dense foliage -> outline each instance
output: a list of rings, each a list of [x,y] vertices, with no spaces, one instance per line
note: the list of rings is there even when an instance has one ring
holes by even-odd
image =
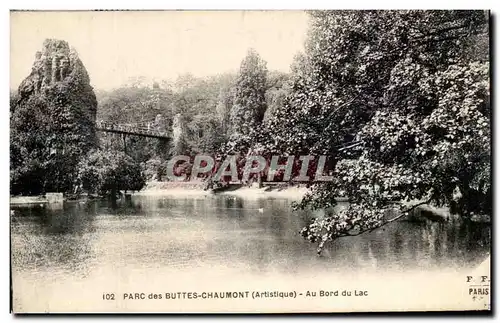
[[[99,91],[96,93],[98,101],[98,105],[97,120],[108,123],[138,125],[145,128],[151,123],[151,127],[158,115],[162,115],[162,121],[167,128],[172,126],[172,113],[164,113],[172,110],[173,93],[168,84],[153,83],[152,86],[143,86],[140,80],[135,80],[122,87],[108,91]],[[114,134],[104,133],[99,133],[101,147],[109,149],[123,150],[126,146],[127,153],[139,162],[145,162],[150,159],[160,156],[166,158],[170,149],[169,146],[157,140],[145,137],[131,136],[126,137],[125,142],[122,137]]]
[[[175,82],[163,81],[159,82],[143,79],[135,79],[121,87],[110,91],[97,91],[97,97],[99,102],[98,113],[98,120],[120,124],[143,124],[154,119],[161,114],[166,128],[173,135],[172,128],[181,133],[177,143],[172,142],[162,146],[157,139],[127,136],[125,145],[121,136],[110,134],[100,134],[101,146],[122,151],[126,145],[128,155],[145,165],[148,180],[166,180],[166,162],[174,155],[182,154],[193,155],[200,153],[214,155],[230,151],[229,147],[235,148],[235,143],[244,143],[242,151],[248,150],[252,144],[243,139],[259,134],[258,129],[263,119],[270,118],[271,112],[277,110],[290,90],[289,83],[289,74],[275,71],[267,72],[266,64],[254,50],[250,50],[243,60],[238,74],[226,73],[200,79],[189,74],[179,76]]]
[[[334,182],[316,185],[299,206],[321,208],[335,205],[337,197],[347,197],[351,205],[347,209],[316,220],[302,232],[309,241],[319,242],[319,252],[326,241],[348,235],[355,235],[376,228],[389,222],[385,217],[387,210],[397,209],[403,214],[416,205],[423,202],[449,207],[464,216],[491,213],[490,163],[490,122],[487,16],[484,12],[451,11],[323,11],[311,13],[312,24],[305,54],[298,62],[291,93],[269,122],[268,129],[274,139],[268,145],[268,150],[280,150],[286,153],[328,154],[331,158],[330,164],[334,170]]]
[[[233,105],[230,111],[230,135],[226,150],[227,152],[240,153],[246,153],[251,146],[255,144],[253,140],[260,127],[267,109],[266,95],[267,85],[267,75],[268,73],[265,61],[253,50],[249,50],[240,67],[235,86],[235,93]]]
[[[96,146],[95,121],[97,102],[85,68],[75,52],[71,50],[66,42],[47,39],[44,43],[43,52],[38,53],[32,72],[20,85],[16,96],[11,101],[11,113],[10,117],[11,139],[10,153],[11,167],[11,194],[39,194],[48,191],[71,192],[74,186],[74,177],[79,160],[91,149]],[[66,63],[59,65],[50,65],[58,59]]]
[[[119,151],[112,151],[96,150],[89,153],[78,165],[77,183],[80,189],[87,193],[93,194],[97,194],[105,196],[116,196],[117,191],[137,191],[143,188],[146,182],[144,174],[140,164],[135,161],[124,153]]]

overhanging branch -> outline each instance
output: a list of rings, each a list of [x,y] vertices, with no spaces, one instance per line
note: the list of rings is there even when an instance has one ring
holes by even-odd
[[[386,221],[380,225],[374,228],[365,229],[354,233],[345,232],[345,233],[337,237],[338,238],[350,236],[357,236],[367,232],[371,232],[376,230],[403,217],[416,208],[422,205],[430,203],[431,199],[418,203],[414,205],[397,216],[391,219]]]

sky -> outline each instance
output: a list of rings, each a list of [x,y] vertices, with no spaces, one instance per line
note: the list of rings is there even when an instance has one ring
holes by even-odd
[[[15,89],[30,72],[37,51],[41,50],[43,42],[46,38],[65,39],[78,53],[89,74],[92,86],[96,89],[104,90],[118,87],[132,78],[141,76],[155,80],[175,80],[178,75],[189,73],[201,77],[220,73],[236,71],[249,48],[254,48],[266,62],[269,70],[288,71],[295,55],[302,50],[307,30],[307,14],[300,11],[109,11],[91,12],[87,11],[61,12],[11,12],[11,24],[10,87]]]

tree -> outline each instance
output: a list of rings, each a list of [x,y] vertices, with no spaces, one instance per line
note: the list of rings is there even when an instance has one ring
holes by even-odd
[[[162,160],[158,158],[153,158],[144,163],[144,173],[146,181],[162,181],[162,180],[166,175],[167,174],[166,169],[166,163]]]
[[[221,125],[222,134],[225,136],[228,134],[229,125],[229,121],[231,109],[234,103],[235,89],[235,75],[231,74],[226,74],[222,76],[221,84],[217,100],[216,111],[217,118]]]
[[[318,252],[322,250],[324,243],[340,237],[360,234],[377,228],[398,219],[410,210],[423,203],[446,206],[466,217],[491,213],[490,164],[490,119],[487,32],[487,13],[476,11],[322,11],[311,13],[311,28],[304,56],[299,58],[295,67],[292,91],[267,125],[273,139],[266,147],[269,151],[276,150],[296,154],[325,154],[331,157],[330,165],[334,172],[334,181],[315,185],[298,207],[324,208],[335,205],[337,197],[347,197],[350,203],[347,209],[314,221],[301,232],[308,240],[319,243]],[[397,210],[399,215],[391,219],[386,218],[386,213]]]
[[[228,145],[228,150],[235,150],[248,149],[251,145],[252,137],[263,120],[267,105],[265,96],[267,87],[267,73],[266,62],[262,60],[255,50],[250,49],[241,64],[239,73],[236,80],[234,102],[230,114],[230,137]]]
[[[268,76],[266,90],[266,100],[267,108],[264,115],[264,122],[270,119],[277,109],[281,107],[284,103],[285,98],[288,96],[291,90],[290,84],[290,75],[286,73],[275,71],[271,71]]]
[[[149,122],[153,121],[158,114],[162,114],[171,121],[172,115],[173,92],[168,88],[162,88],[153,85],[140,85],[119,87],[110,91],[101,91],[99,94],[99,107],[97,116],[98,120],[108,121],[116,123],[129,124],[133,124]]]
[[[88,156],[79,163],[78,168],[77,183],[86,193],[97,193],[101,195],[108,195],[115,197],[117,192],[121,190],[127,190],[138,191],[144,187],[146,179],[140,164],[135,161],[124,153],[119,151],[106,150],[94,150],[89,153]]]
[[[191,76],[182,76],[176,83],[183,84],[176,93],[176,100],[175,102],[176,112],[181,114],[185,129],[182,135],[185,141],[186,149],[194,153],[213,153],[222,145],[225,140],[227,125],[227,106],[231,101],[231,91],[234,81],[234,74],[222,74],[216,76],[196,79]]]
[[[127,153],[137,161],[146,163],[149,175],[155,173],[162,174],[163,163],[174,154],[182,154],[201,153],[214,154],[225,142],[229,116],[229,110],[233,101],[233,93],[235,74],[226,73],[211,77],[197,78],[191,75],[182,75],[171,85],[163,81],[159,83],[149,83],[143,78],[135,79],[128,85],[109,91],[99,91],[97,96],[99,101],[98,112],[98,119],[107,122],[122,124],[139,124],[145,127],[146,123],[154,121],[160,113],[169,133],[173,139],[167,145],[156,139],[128,136],[126,140]],[[102,148],[123,150],[123,142],[121,137],[113,134],[100,134],[100,143]]]

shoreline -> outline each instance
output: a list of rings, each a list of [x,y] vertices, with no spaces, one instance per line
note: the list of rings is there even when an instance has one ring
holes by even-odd
[[[283,198],[297,200],[302,199],[309,189],[302,186],[290,186],[282,188],[267,186],[261,188],[244,186],[237,186],[215,191],[212,189],[204,189],[201,183],[186,183],[186,184],[167,182],[151,182],[142,190],[133,194],[133,195],[144,196],[172,196],[176,197],[209,196],[223,195],[239,197],[247,199],[264,198]]]
[[[49,202],[45,196],[11,196],[10,199],[9,204],[12,205],[24,205],[41,204],[45,204]]]
[[[128,193],[125,195],[139,196],[185,198],[216,196],[220,195],[236,197],[249,200],[273,198],[280,199],[285,199],[293,201],[300,201],[310,189],[303,185],[288,185],[284,184],[278,185],[266,185],[260,188],[255,186],[246,186],[239,184],[233,184],[227,187],[219,189],[204,189],[205,182],[148,182],[144,188],[140,191],[132,193]],[[421,205],[404,217],[408,220],[419,222],[448,222],[458,220],[457,216],[451,214],[448,208],[436,207],[429,205]],[[38,204],[41,206],[48,204],[67,202],[67,198],[56,201],[50,200],[45,196],[11,196],[9,204],[13,206],[32,205]],[[470,219],[473,223],[491,223],[491,217],[479,217],[477,216]],[[347,202],[340,197],[337,202]],[[89,197],[84,197],[76,200],[85,200]]]
[[[150,182],[140,191],[132,193],[126,193],[135,196],[165,196],[181,198],[188,197],[196,197],[215,196],[219,195],[239,197],[245,199],[276,198],[280,198],[294,200],[298,200],[302,199],[309,189],[302,186],[277,187],[265,186],[261,188],[244,186],[238,187],[231,187],[217,191],[210,189],[203,189],[201,183],[187,183],[183,184],[168,182]],[[49,204],[48,199],[42,195],[36,196],[11,196],[9,205],[24,205]],[[69,201],[65,196],[64,201]]]
[[[212,189],[204,190],[199,183],[187,183],[183,184],[168,182],[156,182],[154,183],[148,183],[146,187],[140,191],[132,193],[127,193],[128,196],[172,197],[173,198],[190,198],[216,196],[229,196],[236,197],[248,200],[263,199],[284,199],[292,201],[300,201],[310,189],[304,186],[291,186],[279,187],[265,186],[261,188],[235,185],[216,192]],[[440,208],[429,205],[421,205],[403,218],[416,222],[452,222],[458,219],[457,215],[452,215],[447,208]],[[9,205],[13,206],[46,205],[61,204],[69,201],[66,197],[62,200],[55,202],[50,200],[44,196],[11,196]],[[491,217],[476,217],[469,219],[475,223],[491,223]],[[83,197],[75,201],[87,200],[89,197]],[[340,197],[337,202],[347,202]]]

